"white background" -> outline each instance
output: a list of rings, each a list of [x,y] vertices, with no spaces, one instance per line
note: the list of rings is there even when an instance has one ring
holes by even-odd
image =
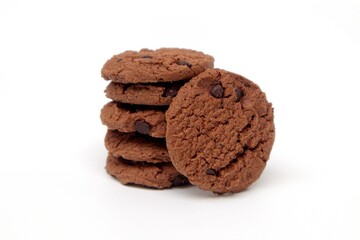
[[[209,239],[360,239],[360,140],[359,119],[360,45],[360,0],[320,1],[187,1],[27,1],[1,0],[0,5],[0,239]],[[100,77],[100,70],[104,62],[113,55],[128,49],[138,50],[144,47],[155,49],[161,47],[180,47],[196,49],[214,56],[216,66],[244,75],[259,84],[275,107],[277,137],[271,157],[261,179],[249,189],[239,194],[218,196],[190,187],[159,191],[123,186],[107,175],[104,169],[106,154],[103,141],[106,130],[99,120],[100,109],[107,101],[103,92],[107,82]]]

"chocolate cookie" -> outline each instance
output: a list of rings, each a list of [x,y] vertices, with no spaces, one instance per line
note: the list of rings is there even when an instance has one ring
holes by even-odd
[[[178,171],[189,178],[190,182],[204,190],[209,190],[217,193],[238,192],[245,189],[259,178],[269,157],[275,137],[272,105],[267,101],[266,96],[255,83],[239,75],[218,69],[210,69],[191,80],[181,88],[177,95],[173,100],[166,114],[167,127],[166,138],[167,145],[171,160]]]
[[[129,160],[138,161],[142,161],[155,163],[164,162],[170,162],[170,158],[167,150],[165,140],[160,138],[153,138],[145,136],[135,133],[123,133],[116,130],[108,130],[108,131],[105,137],[105,145],[107,149],[113,156],[117,157],[121,157]]]
[[[146,107],[134,105],[130,105],[113,102],[110,102],[102,108],[100,116],[103,124],[107,126],[110,129],[114,129],[118,130],[122,132],[136,132],[154,137],[161,138],[165,137],[166,125],[165,116],[165,112],[166,108],[156,107]]]
[[[105,91],[107,97],[115,101],[132,104],[149,105],[153,105],[157,106],[164,105],[169,105],[173,97],[175,97],[180,87],[184,85],[185,81],[178,81],[170,83],[163,83],[141,84],[124,84],[112,82],[108,85]]]
[[[115,82],[128,83],[170,82],[178,80],[189,79],[204,71],[208,68],[213,68],[214,58],[201,52],[186,49],[170,48],[160,48],[162,49],[155,50],[143,49],[138,52],[134,51],[126,51],[120,54],[114,56],[105,63],[101,72],[103,78],[107,80],[111,80]]]
[[[140,185],[148,187],[161,189],[176,186],[187,184],[188,182],[187,178],[182,175],[173,167],[171,163],[163,163],[155,164],[140,162],[135,162],[126,160],[122,158],[118,158],[114,157],[109,154],[107,160],[106,169],[109,174],[113,176],[117,179],[123,184],[133,184]]]

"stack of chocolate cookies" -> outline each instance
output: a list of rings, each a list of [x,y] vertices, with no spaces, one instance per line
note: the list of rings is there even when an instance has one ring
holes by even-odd
[[[267,163],[275,138],[275,129],[272,104],[267,101],[265,93],[256,84],[240,75],[223,70],[213,68],[214,58],[197,51],[182,49],[161,49],[153,51],[145,49],[138,52],[128,51],[113,57],[105,63],[101,73],[104,78],[111,81],[106,90],[107,97],[113,100],[104,106],[101,112],[102,121],[109,129],[104,141],[109,154],[106,167],[108,173],[124,184],[134,184],[157,188],[166,188],[177,185],[182,185],[189,182],[203,190],[211,191],[218,194],[239,192],[247,188],[259,178]]]
[[[106,167],[107,172],[124,184],[133,184],[156,188],[167,188],[188,183],[188,179],[176,170],[171,162],[165,139],[166,133],[166,122],[165,113],[173,99],[177,94],[179,89],[192,78],[208,69],[213,67],[214,60],[211,56],[192,50],[164,48],[153,51],[146,49],[140,50],[139,52],[129,51],[114,56],[104,64],[102,71],[102,77],[107,80],[111,80],[105,91],[108,98],[113,100],[106,104],[101,111],[101,120],[108,128],[104,144],[109,152]]]

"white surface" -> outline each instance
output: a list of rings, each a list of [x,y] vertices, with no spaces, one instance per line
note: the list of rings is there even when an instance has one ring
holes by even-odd
[[[9,1],[0,2],[0,239],[208,239],[360,239],[359,109],[360,53],[360,4],[359,0],[347,1],[239,1],[97,1]],[[274,104],[277,130],[276,142],[268,165],[261,179],[245,192],[228,196],[216,196],[191,187],[160,191],[122,186],[104,172],[106,152],[102,142],[106,129],[100,123],[99,110],[106,101],[103,91],[107,83],[100,76],[100,69],[108,58],[127,49],[156,48],[164,46],[194,48],[213,55],[216,59],[216,66],[242,74],[259,84]]]

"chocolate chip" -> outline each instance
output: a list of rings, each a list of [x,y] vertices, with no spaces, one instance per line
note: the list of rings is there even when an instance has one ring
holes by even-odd
[[[241,89],[237,88],[235,88],[236,102],[239,102],[240,100],[244,95]]]
[[[210,91],[210,93],[213,97],[218,98],[222,98],[224,93],[224,89],[223,88],[220,84],[215,84],[217,85],[212,85]]]
[[[163,94],[162,95],[163,97],[167,97],[169,96],[174,97],[176,96],[178,92],[178,88],[173,86],[169,86],[171,87],[166,87]]]
[[[216,171],[213,169],[208,169],[206,172],[206,174],[211,175],[217,175]]]
[[[167,90],[166,88],[162,96],[165,97],[172,96],[170,97],[175,97],[177,95],[178,91],[177,89],[168,88]]]
[[[183,61],[181,60],[176,63],[179,65],[185,65],[190,68],[192,67],[192,64],[185,61]]]
[[[167,96],[175,97],[180,89],[185,83],[188,80],[183,80],[179,81],[175,81],[167,84],[162,85],[166,88],[165,89],[162,95],[164,97],[169,97]]]
[[[147,59],[152,59],[154,57],[147,55],[141,57]]]
[[[188,179],[184,176],[183,175],[179,175],[175,177],[172,181],[172,186],[178,186],[183,185],[188,183]]]
[[[122,58],[120,58],[116,60],[118,61],[116,62],[121,62],[122,60]]]
[[[135,127],[136,131],[142,134],[144,134],[148,135],[149,134],[151,129],[150,125],[146,122],[141,120],[139,120],[135,122]]]

